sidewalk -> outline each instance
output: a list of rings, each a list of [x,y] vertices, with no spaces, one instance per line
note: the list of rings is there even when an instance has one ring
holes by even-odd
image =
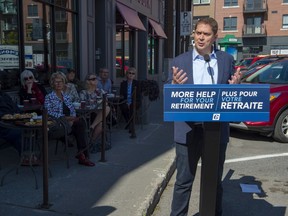
[[[114,216],[135,216],[150,215],[159,196],[164,189],[166,184],[174,170],[173,124],[163,122],[163,116],[162,99],[151,103],[148,112],[148,124],[143,125],[142,129],[140,125],[136,125],[136,139],[130,139],[128,131],[121,127],[113,129],[112,136],[112,149],[106,152],[106,162],[98,162],[100,158],[100,153],[95,154],[91,154],[91,160],[97,163],[95,167],[86,167],[78,165],[77,160],[72,156],[76,151],[75,147],[71,149],[71,167],[67,169],[64,159],[50,162],[49,167],[53,176],[49,178],[49,202],[52,206],[48,209],[40,209],[37,207],[43,203],[42,180],[42,166],[35,168],[39,186],[38,190],[35,189],[35,183],[33,175],[29,167],[20,167],[18,176],[15,172],[10,173],[6,178],[3,187],[0,187],[0,216],[37,215],[62,215],[105,216],[109,215]],[[0,152],[0,156],[1,162],[9,158],[10,167],[17,158],[16,154],[11,148]],[[0,173],[0,177],[8,170],[4,165]],[[58,154],[63,154],[60,147]]]

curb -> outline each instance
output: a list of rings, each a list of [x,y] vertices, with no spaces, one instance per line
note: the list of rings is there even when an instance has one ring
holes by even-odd
[[[158,178],[155,184],[157,185],[153,191],[151,193],[146,200],[148,201],[143,204],[146,204],[142,211],[141,216],[151,216],[153,213],[160,199],[162,194],[170,180],[176,169],[175,150],[173,147],[172,152],[174,153],[171,153],[171,158],[169,158],[169,162],[170,162],[165,169],[165,173],[162,178]]]

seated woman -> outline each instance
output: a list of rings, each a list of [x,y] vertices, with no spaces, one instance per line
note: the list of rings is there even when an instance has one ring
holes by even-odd
[[[123,99],[120,103],[120,107],[122,114],[123,115],[125,119],[127,124],[126,129],[131,129],[129,128],[131,121],[131,119],[133,115],[133,99],[134,89],[136,89],[136,109],[140,108],[141,102],[141,93],[139,83],[135,78],[136,74],[136,69],[132,67],[131,67],[127,70],[126,75],[126,80],[121,82],[120,87],[120,95]]]
[[[86,77],[86,90],[82,90],[79,95],[80,95],[80,99],[86,101],[94,101],[96,104],[97,102],[97,98],[99,101],[99,97],[101,97],[101,92],[97,87],[97,82],[98,82],[97,78],[95,74],[88,74]],[[102,110],[100,109],[96,111],[96,116],[95,118],[90,126],[91,135],[90,133],[91,139],[91,144],[94,144],[97,138],[101,135],[102,131]],[[108,106],[106,106],[106,117],[107,117],[110,111],[110,107]]]
[[[76,113],[73,105],[69,96],[63,92],[66,81],[65,75],[61,72],[57,72],[52,74],[50,80],[50,84],[53,90],[50,94],[46,95],[44,104],[47,111],[49,115],[57,119],[59,118],[63,118],[67,120],[68,126],[71,126],[71,133],[75,136],[77,144],[78,152],[76,157],[79,161],[79,164],[87,166],[94,166],[95,164],[88,159],[88,142],[86,134],[86,124],[84,120],[76,117]]]
[[[76,102],[80,102],[80,98],[75,86],[73,83],[66,83],[66,85],[64,87],[64,92],[68,95],[69,95],[72,102],[72,103]]]
[[[36,82],[36,81],[33,74],[30,70],[25,70],[21,73],[20,77],[21,83],[21,88],[19,92],[20,102],[22,105],[24,100],[29,100],[31,103],[31,99],[34,98],[36,99],[36,103],[39,104],[43,105],[44,103],[45,96],[47,93],[44,87]]]

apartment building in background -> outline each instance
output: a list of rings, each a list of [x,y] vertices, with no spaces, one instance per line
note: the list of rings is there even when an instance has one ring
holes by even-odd
[[[215,18],[219,24],[217,45],[220,49],[231,53],[237,62],[238,61],[243,58],[263,54],[288,54],[288,0],[209,0],[193,0],[193,22],[195,22],[198,18],[207,16]]]

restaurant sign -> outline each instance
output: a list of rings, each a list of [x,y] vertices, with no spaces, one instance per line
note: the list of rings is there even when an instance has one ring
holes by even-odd
[[[18,46],[16,45],[0,45],[0,67],[4,69],[7,68],[15,68],[19,67],[19,55]],[[33,68],[33,51],[32,46],[25,46],[25,67],[31,68],[32,66]]]

